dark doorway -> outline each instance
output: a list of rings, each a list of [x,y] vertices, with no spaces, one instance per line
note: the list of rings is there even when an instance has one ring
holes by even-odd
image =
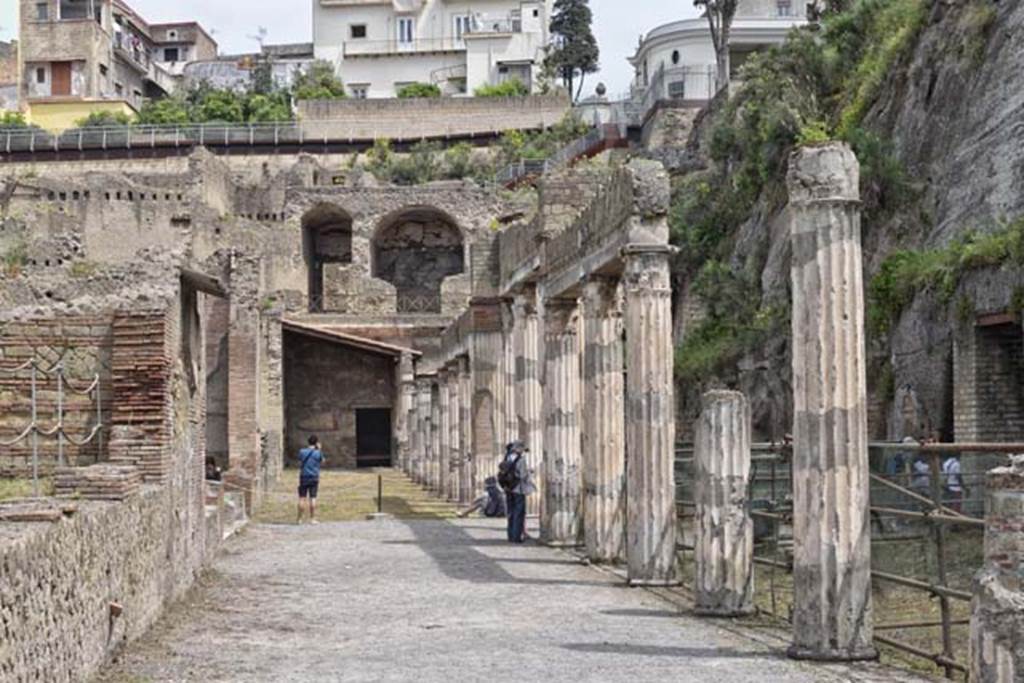
[[[356,418],[357,466],[361,468],[366,467],[386,467],[391,465],[391,444],[392,440],[391,421],[391,409],[356,409]]]

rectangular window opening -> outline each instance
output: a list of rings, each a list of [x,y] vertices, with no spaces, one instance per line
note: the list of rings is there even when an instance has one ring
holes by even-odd
[[[365,39],[367,36],[367,25],[363,24],[354,24],[350,26],[350,37],[353,39]]]
[[[397,19],[398,41],[399,43],[405,45],[409,45],[413,43],[414,39],[414,20],[410,17],[401,17]]]
[[[47,21],[49,18],[49,7],[48,3],[37,3],[36,8],[36,19],[40,21]]]

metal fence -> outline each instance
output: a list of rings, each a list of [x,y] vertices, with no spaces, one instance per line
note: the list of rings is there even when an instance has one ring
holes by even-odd
[[[892,541],[905,542],[909,524],[920,532],[913,538],[925,541],[931,551],[926,563],[935,569],[933,575],[923,579],[875,569],[871,572],[875,582],[885,583],[927,595],[938,603],[938,618],[922,618],[875,624],[875,643],[933,663],[950,679],[966,674],[965,654],[957,645],[956,630],[966,628],[968,620],[955,614],[954,603],[970,603],[971,591],[952,585],[949,567],[954,557],[950,548],[950,529],[967,532],[966,543],[980,545],[979,531],[984,530],[984,520],[961,511],[962,498],[948,492],[942,466],[944,459],[953,456],[965,459],[1024,452],[1024,444],[916,444],[877,442],[871,444],[872,462],[886,464],[897,454],[905,456],[902,470],[884,474],[884,465],[871,473],[870,509],[873,545]],[[768,573],[767,589],[769,614],[791,622],[778,572],[792,573],[792,560],[786,556],[786,544],[791,543],[792,505],[791,445],[785,443],[754,444],[748,492],[757,543],[754,562]],[[693,518],[693,447],[684,445],[676,450],[677,504],[685,529],[692,533],[689,520]],[[925,629],[940,630],[932,648],[906,642],[907,635]],[[962,475],[961,485],[974,488],[983,500],[984,474]],[[911,461],[928,465],[910,470]],[[891,636],[894,631],[904,632],[904,640]],[[684,541],[680,548],[685,552],[694,548]]]
[[[30,422],[12,440],[0,441],[0,446],[8,447],[30,440],[32,450],[32,465],[33,495],[39,497],[39,437],[56,438],[58,450],[58,466],[65,466],[64,448],[66,443],[81,447],[96,440],[100,451],[103,447],[102,439],[103,417],[99,374],[95,374],[89,385],[83,388],[75,386],[69,379],[62,362],[47,370],[36,360],[30,359],[20,365],[9,368],[0,368],[0,374],[16,376],[27,373],[29,379],[31,415]],[[77,439],[65,430],[65,394],[93,395],[95,403],[95,423],[85,438]],[[40,424],[39,410],[41,389],[39,384],[51,378],[56,384],[56,422],[49,430]]]
[[[641,120],[661,101],[685,100],[700,102],[711,101],[719,90],[716,67],[701,65],[689,65],[669,67],[661,65],[651,79],[640,101],[639,116]]]
[[[509,165],[496,174],[495,181],[498,185],[508,186],[517,185],[527,179],[538,177],[568,166],[574,161],[590,154],[595,150],[603,148],[610,142],[622,139],[618,125],[600,125],[585,135],[569,143],[550,156],[544,159],[524,159]]]

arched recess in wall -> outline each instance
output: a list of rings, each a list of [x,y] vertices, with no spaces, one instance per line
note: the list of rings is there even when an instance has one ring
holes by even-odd
[[[397,289],[397,313],[440,313],[442,309],[441,286],[446,277],[465,272],[465,257],[462,233],[452,218],[444,212],[432,207],[417,206],[401,209],[384,218],[377,230],[373,242],[373,276],[391,283]]]
[[[311,311],[322,311],[324,307],[324,269],[327,264],[346,264],[352,262],[352,218],[348,213],[336,205],[324,203],[312,208],[302,216],[303,243],[303,253],[307,268],[308,279],[309,306]]]

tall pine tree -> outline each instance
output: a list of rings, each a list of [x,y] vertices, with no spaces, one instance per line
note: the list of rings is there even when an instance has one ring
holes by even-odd
[[[592,13],[587,0],[555,0],[550,28],[553,36],[553,42],[546,59],[546,65],[561,78],[574,100],[578,101],[586,74],[597,73],[599,66],[599,49],[592,30]],[[578,77],[578,86],[574,89]]]

